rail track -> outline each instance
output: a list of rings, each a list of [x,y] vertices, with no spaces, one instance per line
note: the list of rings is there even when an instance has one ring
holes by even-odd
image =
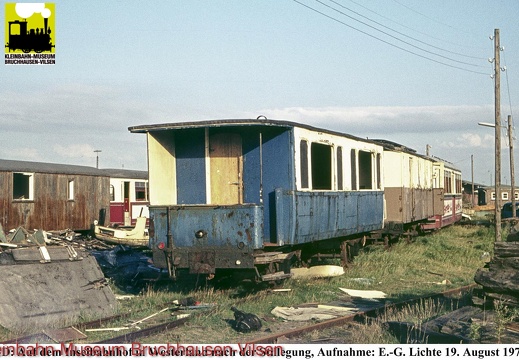
[[[301,337],[316,331],[324,331],[354,323],[363,324],[376,320],[390,310],[394,312],[413,305],[430,300],[441,302],[450,300],[455,312],[458,307],[466,306],[461,299],[457,305],[452,303],[452,298],[459,299],[466,294],[472,291],[478,285],[473,284],[438,293],[422,296],[393,303],[388,303],[349,315],[288,330],[283,330],[263,336],[242,338],[238,342],[250,344],[271,344],[284,343],[296,337],[299,342]],[[163,322],[114,337],[88,343],[93,344],[121,344],[138,342],[149,337],[176,329],[182,331],[183,327],[188,323],[191,317],[185,317]],[[423,332],[419,329],[409,328],[407,334],[414,332],[414,337],[422,339],[427,336],[431,343],[451,343],[470,342],[469,338],[452,334],[441,334],[433,331]],[[74,325],[80,329],[99,327],[128,318],[130,314],[123,314]],[[2,342],[3,344],[44,342],[38,333]],[[507,326],[507,331],[515,334],[511,341],[519,341],[519,324],[513,323]],[[205,310],[197,311],[198,316],[204,316]],[[319,343],[318,339],[313,343]],[[322,341],[327,342],[329,338]],[[240,335],[237,333],[237,340]]]
[[[383,305],[364,311],[302,327],[268,335],[250,340],[246,343],[255,344],[261,344],[276,343],[281,339],[294,337],[314,331],[327,329],[343,325],[354,322],[363,322],[370,318],[373,319],[390,309],[400,309],[406,306],[412,305],[428,299],[433,300],[440,300],[454,296],[464,294],[472,290],[477,284],[469,285],[443,292]],[[166,331],[181,327],[189,320],[189,317],[161,323],[157,325],[142,329],[112,338],[109,338],[96,342],[100,344],[120,344],[132,342]],[[101,320],[96,322],[102,324]]]

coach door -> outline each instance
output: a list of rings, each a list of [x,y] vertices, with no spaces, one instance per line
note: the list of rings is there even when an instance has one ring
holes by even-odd
[[[210,135],[209,142],[210,178],[211,204],[230,205],[235,204],[239,204],[243,202],[242,185],[242,140],[240,134],[224,133],[219,133]]]

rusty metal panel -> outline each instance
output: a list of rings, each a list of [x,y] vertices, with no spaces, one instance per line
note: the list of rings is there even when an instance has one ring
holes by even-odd
[[[307,192],[276,189],[276,229],[278,245],[289,244],[297,244],[338,237],[342,237],[381,229],[383,224],[383,191],[322,192]]]
[[[231,206],[190,206],[166,207],[150,207],[150,215],[154,223],[155,235],[150,239],[153,246],[161,242],[167,243],[167,236],[170,232],[175,247],[197,247],[228,246],[250,250],[263,247],[263,206],[252,204]]]

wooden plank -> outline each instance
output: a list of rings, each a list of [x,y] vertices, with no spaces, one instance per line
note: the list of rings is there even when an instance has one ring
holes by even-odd
[[[496,242],[494,245],[494,255],[497,257],[503,258],[514,257],[519,257],[519,242]]]
[[[43,260],[42,256],[40,252],[39,247],[34,247],[32,248],[25,248],[13,249],[12,252],[13,258],[17,261],[39,261]],[[67,248],[59,246],[55,246],[51,247],[47,247],[47,248],[51,261],[69,260],[71,257]]]

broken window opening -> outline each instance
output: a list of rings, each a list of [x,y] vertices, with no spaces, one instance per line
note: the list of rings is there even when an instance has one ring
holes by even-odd
[[[372,166],[372,153],[364,151],[359,151],[359,189],[372,189],[373,185]]]
[[[355,149],[351,149],[351,158],[350,156],[351,164],[351,186],[352,190],[357,190],[357,176],[356,157],[356,151]]]
[[[301,140],[300,145],[300,165],[301,171],[301,188],[305,189],[309,188],[309,178],[308,173],[309,175],[308,166],[308,142],[305,140]]]
[[[337,190],[343,190],[343,170],[342,147],[340,146],[337,149]]]
[[[27,173],[13,173],[13,200],[33,200],[33,174]]]
[[[332,155],[331,146],[318,143],[311,143],[311,161],[312,183],[312,188],[316,190],[332,190]]]
[[[381,172],[381,154],[379,153],[377,153],[376,160],[376,179],[377,189],[382,189]]]

